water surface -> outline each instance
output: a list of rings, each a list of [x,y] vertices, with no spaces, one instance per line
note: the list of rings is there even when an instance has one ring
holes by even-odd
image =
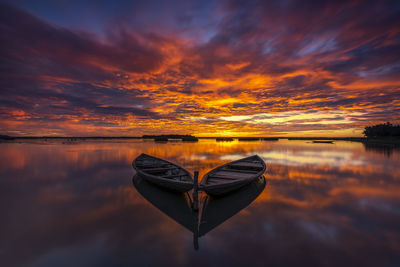
[[[201,139],[198,143],[169,142],[165,143],[137,140],[91,140],[72,142],[64,140],[50,141],[39,140],[0,143],[0,259],[4,266],[124,266],[157,265],[184,266],[241,266],[250,262],[255,266],[400,266],[400,151],[379,147],[366,147],[361,143],[338,141],[333,144],[318,144],[301,140],[291,141],[287,140],[250,142],[219,142]],[[130,162],[141,153],[146,153],[176,162],[191,171],[198,170],[201,178],[207,171],[221,164],[253,154],[259,154],[267,163],[266,186],[260,195],[248,206],[198,239],[201,248],[196,252],[193,247],[193,233],[154,206],[137,191],[132,182],[134,173]]]

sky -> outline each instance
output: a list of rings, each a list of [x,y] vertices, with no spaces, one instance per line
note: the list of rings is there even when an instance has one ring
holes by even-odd
[[[228,0],[224,1],[49,1],[12,0],[0,3],[0,133],[15,136],[138,136],[145,134],[190,134],[201,136],[361,136],[364,127],[388,121],[396,124],[400,123],[400,1],[311,1],[307,0],[257,1]]]

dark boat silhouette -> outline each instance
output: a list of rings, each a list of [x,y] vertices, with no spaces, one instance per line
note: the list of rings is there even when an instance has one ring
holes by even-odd
[[[169,161],[145,154],[141,154],[132,163],[133,167],[141,177],[153,183],[171,190],[179,192],[184,192],[188,191],[193,188],[193,178],[189,171],[180,166]]]
[[[190,197],[188,193],[176,193],[164,190],[148,182],[138,175],[134,175],[132,180],[135,187],[140,194],[151,203],[160,210],[190,231],[193,232],[197,226],[197,222],[195,222],[192,210],[192,202]]]
[[[194,237],[194,245],[195,249],[198,249],[198,212],[193,212],[192,207],[193,203],[188,193],[186,192],[180,193],[176,193],[169,191],[164,190],[160,187],[156,186],[144,179],[140,175],[135,174],[132,179],[134,186],[140,194],[154,206],[168,216],[188,230],[193,233]]]
[[[258,178],[264,174],[266,167],[265,162],[257,155],[248,157],[225,164],[214,169],[207,173],[200,182],[199,189],[204,191],[210,195],[223,195],[238,189],[250,183]]]
[[[261,194],[265,187],[266,183],[264,176],[261,176],[249,184],[230,194],[220,197],[206,196],[202,202],[201,220],[199,226],[199,236],[202,236],[209,232],[245,208],[249,205]]]

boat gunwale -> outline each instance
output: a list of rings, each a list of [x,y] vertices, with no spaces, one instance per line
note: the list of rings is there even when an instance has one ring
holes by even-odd
[[[140,174],[144,176],[149,176],[153,178],[153,179],[157,179],[165,181],[172,183],[183,184],[193,184],[193,178],[191,174],[188,170],[181,166],[177,164],[164,159],[159,158],[143,153],[142,153],[134,159],[132,163],[133,168]],[[147,157],[148,157],[159,160],[164,161],[177,167],[178,168],[182,169],[183,171],[187,173],[187,175],[190,179],[190,181],[180,181],[173,179],[163,178],[162,176],[158,176],[147,173],[141,170],[136,164],[136,160],[143,155]],[[186,175],[181,175],[184,176]]]

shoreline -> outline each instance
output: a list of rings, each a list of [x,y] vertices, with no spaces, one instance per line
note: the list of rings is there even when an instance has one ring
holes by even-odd
[[[382,145],[391,146],[400,146],[400,138],[391,137],[383,138],[377,138],[355,137],[282,137],[276,136],[278,137],[196,137],[199,139],[216,139],[217,141],[221,139],[227,139],[231,140],[236,139],[240,141],[253,140],[251,141],[274,140],[284,139],[291,140],[308,140],[312,141],[316,140],[333,141],[343,141],[360,142],[368,144]],[[149,140],[141,137],[129,136],[117,136],[111,137],[103,136],[81,137],[67,137],[35,136],[17,137],[5,136],[1,136],[0,141],[27,140],[64,140],[73,141],[96,140],[109,140],[124,139]]]

